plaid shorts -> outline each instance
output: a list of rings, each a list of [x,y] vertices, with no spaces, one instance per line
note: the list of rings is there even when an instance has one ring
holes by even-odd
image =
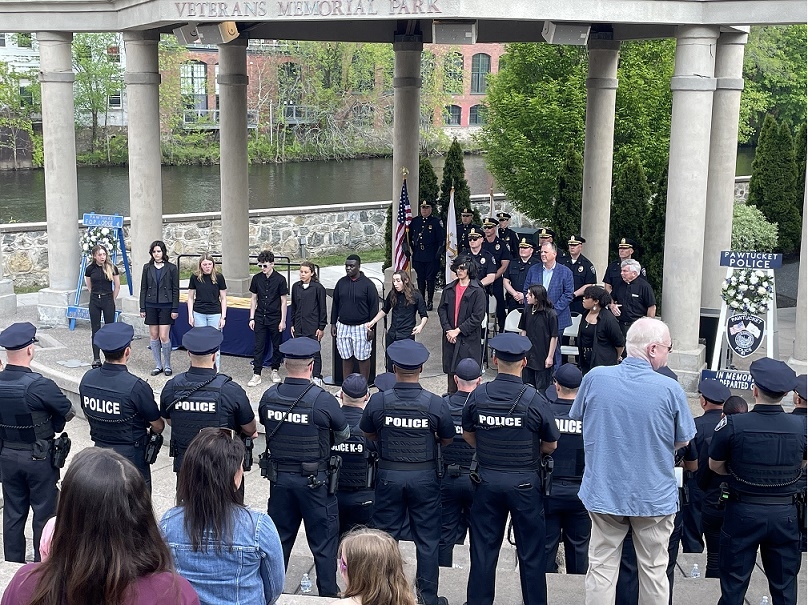
[[[372,342],[367,340],[367,331],[365,324],[353,325],[347,325],[337,322],[336,325],[337,332],[336,341],[338,351],[342,359],[348,359],[353,356],[358,360],[362,361],[370,358],[372,347]]]

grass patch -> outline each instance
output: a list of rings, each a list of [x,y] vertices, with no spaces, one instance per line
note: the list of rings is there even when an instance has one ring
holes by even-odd
[[[314,257],[309,260],[320,267],[337,266],[343,266],[345,262],[346,257],[350,252],[343,254],[336,254]],[[359,252],[358,253],[362,260],[362,263],[381,262],[385,260],[385,251],[383,247]]]
[[[46,286],[39,286],[33,285],[35,286],[18,287],[14,286],[14,293],[18,295],[23,294],[27,294],[34,293],[38,292]]]

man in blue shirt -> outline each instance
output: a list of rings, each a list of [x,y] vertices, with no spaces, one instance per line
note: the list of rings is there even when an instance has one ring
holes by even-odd
[[[594,368],[584,378],[569,415],[573,419],[582,419],[586,465],[579,495],[592,520],[588,570],[585,583],[587,605],[613,603],[622,544],[630,526],[637,552],[639,579],[639,601],[651,603],[668,602],[669,582],[665,572],[668,560],[668,544],[679,505],[678,490],[674,472],[674,451],[686,445],[695,435],[695,426],[684,391],[677,383],[654,371],[666,364],[672,346],[669,329],[663,322],[650,318],[641,318],[632,325],[627,335],[627,359],[619,365]]]

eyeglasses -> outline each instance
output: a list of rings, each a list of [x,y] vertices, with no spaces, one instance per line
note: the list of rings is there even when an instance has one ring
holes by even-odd
[[[200,434],[221,434],[231,439],[235,439],[236,435],[236,431],[225,427],[205,427],[199,430]]]
[[[261,268],[265,268],[269,267],[273,264],[275,264],[272,262],[270,263],[258,263],[257,266]]]
[[[492,225],[488,226],[484,226],[484,229],[492,229],[496,227],[495,225]]]
[[[504,222],[510,219],[505,218],[501,218],[497,220],[499,220],[499,222]]]
[[[667,344],[659,342],[655,343],[651,343],[651,344],[656,345],[660,345],[664,348],[666,348],[669,353],[672,351],[673,347],[672,342],[671,344]]]

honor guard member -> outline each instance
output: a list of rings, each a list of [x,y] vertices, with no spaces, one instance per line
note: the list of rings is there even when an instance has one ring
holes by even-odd
[[[554,467],[552,475],[552,488],[550,496],[544,499],[546,534],[546,572],[557,573],[556,557],[559,543],[563,537],[566,570],[566,574],[585,574],[588,566],[588,550],[591,527],[589,515],[578,496],[584,470],[584,447],[581,420],[571,420],[569,413],[582,379],[582,372],[573,364],[564,364],[555,372],[554,379],[556,397],[550,404],[560,435],[557,448],[553,453]]]
[[[794,408],[791,413],[797,416],[801,419],[803,427],[808,429],[805,421],[806,413],[808,410],[808,386],[807,382],[808,375],[804,374],[798,376],[793,398]],[[800,489],[800,496],[805,507],[808,500],[808,490],[806,484],[806,476],[805,469],[803,469],[803,475],[799,483]],[[806,526],[804,523],[800,526],[801,540],[801,552],[806,552]]]
[[[457,232],[458,254],[468,250],[468,235],[472,229],[481,234],[482,232],[481,226],[473,223],[473,213],[471,208],[463,208],[460,215],[461,219],[460,223],[457,223]]]
[[[336,568],[339,528],[338,504],[335,494],[340,458],[333,455],[331,448],[350,438],[350,428],[336,398],[311,381],[315,353],[320,350],[320,343],[306,336],[285,341],[280,347],[288,376],[282,384],[272,386],[263,395],[259,404],[259,417],[266,430],[267,449],[261,461],[262,474],[271,481],[268,513],[276,525],[282,545],[285,565],[288,570],[290,555],[302,520],[305,527],[306,538],[314,559],[319,596],[335,597],[339,591],[336,579]]]
[[[509,222],[511,218],[510,214],[506,212],[501,212],[497,214],[497,218],[499,225],[497,232],[499,238],[508,248],[512,259],[518,258],[518,249],[519,239],[517,235],[509,226]]]
[[[759,549],[773,604],[797,604],[797,580],[801,564],[799,528],[805,525],[804,506],[798,506],[797,498],[806,458],[806,429],[804,419],[784,412],[780,400],[795,387],[796,375],[784,362],[766,357],[751,362],[750,371],[753,381],[754,408],[746,414],[736,414],[723,418],[716,427],[709,450],[709,468],[720,475],[726,475],[729,491],[721,537],[719,557],[719,572],[721,591],[720,605],[742,605]],[[800,520],[799,508],[803,508]]]
[[[445,231],[439,218],[432,215],[433,207],[432,203],[423,200],[420,206],[420,216],[413,218],[409,228],[412,252],[413,267],[416,271],[418,288],[426,302],[428,311],[432,312],[436,277],[441,267],[441,255],[445,240]]]
[[[602,281],[607,292],[611,294],[614,287],[621,282],[621,263],[625,260],[632,259],[637,245],[634,239],[627,238],[621,238],[618,247],[618,259],[608,265]],[[646,279],[646,272],[644,267],[639,274],[642,278]]]
[[[507,308],[509,312],[515,309],[523,309],[525,300],[524,287],[528,271],[532,266],[540,263],[540,259],[534,254],[535,250],[532,242],[526,238],[522,238],[518,245],[518,257],[509,264],[508,269],[504,277],[504,288],[508,295],[507,304]]]
[[[587,286],[595,284],[597,280],[595,268],[591,261],[582,254],[582,245],[587,242],[580,234],[574,234],[568,239],[567,244],[569,255],[558,259],[569,268],[573,272],[574,292],[574,297],[569,307],[571,312],[581,315],[585,314],[583,303],[583,293]]]
[[[505,317],[507,313],[505,303],[503,280],[503,275],[506,274],[510,261],[510,252],[506,245],[497,237],[497,222],[492,218],[486,218],[483,224],[484,238],[482,245],[483,249],[491,253],[495,261],[495,270],[494,280],[490,288],[490,292],[494,297],[496,301],[496,313],[498,325],[498,329],[500,332],[504,330]]]
[[[491,285],[494,281],[496,277],[496,261],[492,254],[483,248],[483,234],[474,227],[468,232],[468,250],[467,254],[472,257],[477,267],[477,279],[486,290],[487,295],[491,294]]]
[[[367,381],[361,374],[356,373],[346,376],[341,386],[342,410],[350,428],[350,439],[332,447],[333,453],[342,457],[342,464],[339,475],[337,498],[339,506],[339,529],[340,541],[344,534],[359,526],[369,526],[373,513],[375,492],[376,452],[376,444],[365,439],[359,425],[369,394]]]
[[[140,471],[151,490],[151,478],[150,465],[146,460],[145,454],[151,435],[161,434],[165,424],[155,400],[153,391],[148,383],[129,372],[126,365],[131,355],[130,345],[134,335],[134,327],[122,321],[103,325],[93,338],[93,344],[103,352],[105,361],[101,368],[92,369],[85,373],[79,385],[79,394],[81,406],[90,427],[90,434],[95,446],[113,449],[126,458]]]
[[[50,517],[55,514],[58,492],[56,485],[60,475],[59,468],[54,468],[54,437],[75,414],[69,401],[53,381],[29,370],[36,344],[36,328],[29,322],[13,324],[0,333],[0,347],[7,349],[7,362],[0,374],[0,438],[3,442],[0,457],[0,472],[2,476],[3,512],[3,542],[5,561],[26,563],[26,541],[24,532],[30,507],[33,511],[33,552],[35,561],[40,561],[39,544],[43,528]]]
[[[170,455],[174,457],[173,469],[175,473],[179,472],[184,454],[189,444],[202,428],[215,427],[232,430],[250,437],[257,436],[255,417],[245,390],[225,374],[216,374],[215,357],[223,339],[222,332],[211,326],[192,328],[182,336],[182,344],[188,351],[191,366],[187,372],[176,375],[165,384],[160,397],[161,413],[171,427]]]
[[[492,605],[495,597],[496,568],[509,512],[512,520],[519,563],[522,598],[525,605],[545,604],[547,600],[545,569],[545,526],[543,500],[545,489],[540,469],[543,455],[554,452],[560,435],[547,401],[531,386],[523,384],[521,375],[531,343],[528,338],[512,333],[506,333],[490,339],[498,374],[494,380],[477,387],[464,407],[462,421],[464,439],[475,448],[480,471],[471,479],[477,482],[470,520],[470,544],[471,564],[467,592],[467,605]]]
[[[360,425],[367,438],[373,441],[378,440],[379,460],[373,526],[389,533],[396,539],[400,539],[405,520],[409,520],[411,534],[416,546],[416,591],[424,605],[446,605],[447,599],[437,596],[439,569],[438,553],[441,530],[440,505],[440,491],[438,457],[438,444],[449,445],[456,434],[449,409],[440,397],[422,388],[418,381],[423,365],[430,355],[423,344],[409,340],[393,342],[386,351],[393,364],[397,381],[392,389],[372,395],[364,412]]]
[[[457,392],[442,396],[449,407],[455,427],[455,436],[452,443],[442,449],[444,472],[441,482],[441,537],[439,551],[439,563],[441,567],[452,567],[453,550],[454,544],[463,544],[467,532],[474,491],[469,475],[475,450],[462,438],[462,410],[471,393],[481,383],[481,369],[478,362],[470,358],[465,358],[458,363],[454,377],[457,387]]]

